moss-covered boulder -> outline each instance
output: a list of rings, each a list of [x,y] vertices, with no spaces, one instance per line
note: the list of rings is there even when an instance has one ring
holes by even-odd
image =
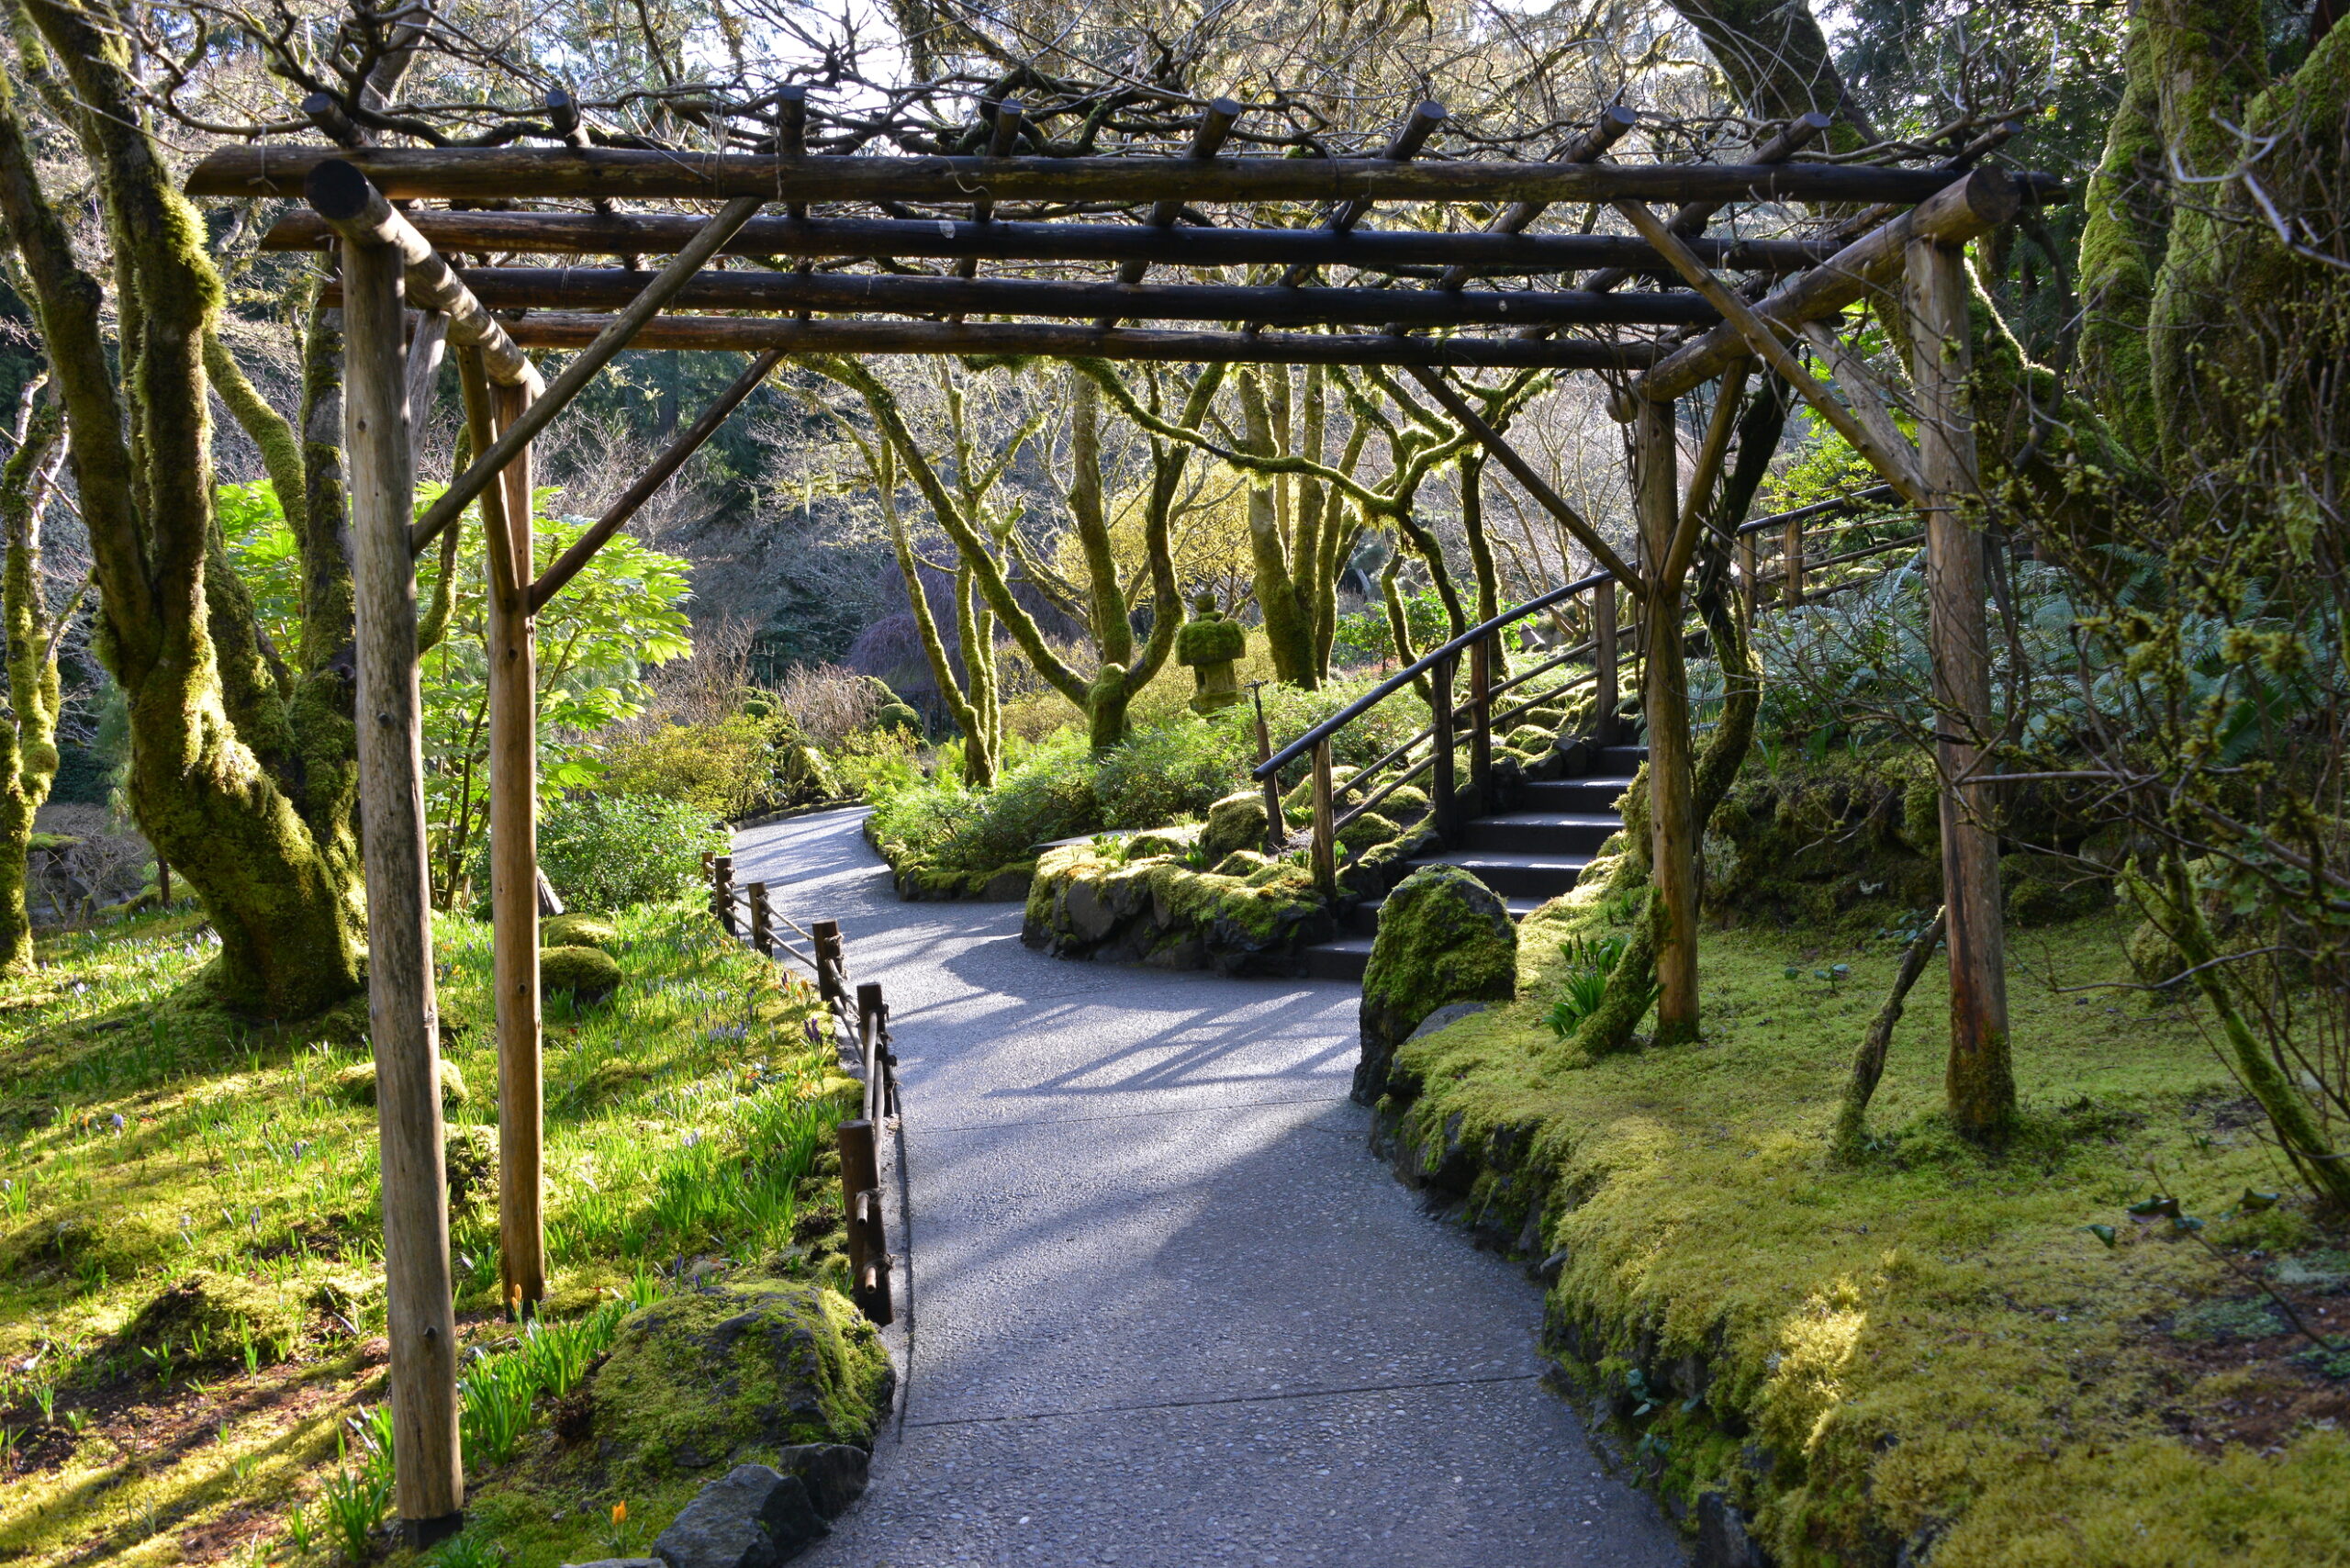
[[[920,712],[911,705],[894,698],[878,710],[871,722],[871,728],[878,731],[901,731],[918,740],[924,737],[925,728]]]
[[[1378,809],[1382,814],[1399,823],[1410,823],[1427,816],[1432,807],[1429,798],[1420,788],[1406,784],[1396,787],[1382,801]]]
[[[1301,820],[1310,820],[1312,806],[1312,778],[1310,774],[1282,796],[1283,814]],[[1350,766],[1337,765],[1331,769],[1332,786],[1334,792],[1355,778],[1360,770]]]
[[[1395,822],[1377,812],[1366,812],[1347,823],[1337,834],[1337,842],[1340,851],[1349,855],[1358,854],[1397,838],[1402,830]]]
[[[115,1337],[111,1350],[125,1356],[137,1351],[168,1351],[173,1361],[191,1367],[241,1364],[248,1345],[261,1362],[274,1363],[291,1355],[303,1328],[304,1308],[275,1285],[249,1278],[198,1270],[175,1280],[148,1300]]]
[[[1554,732],[1531,723],[1522,723],[1510,730],[1504,738],[1504,744],[1513,750],[1529,757],[1538,756],[1550,748],[1555,739]]]
[[[621,985],[621,972],[618,962],[609,954],[596,947],[582,946],[562,946],[544,948],[540,958],[542,997],[568,992],[581,1005],[590,1004],[610,996]]]
[[[1068,846],[1048,852],[1038,862],[1024,924],[1024,941],[1060,957],[1145,963],[1166,968],[1211,968],[1230,974],[1292,974],[1300,970],[1303,948],[1327,937],[1335,925],[1304,868],[1251,855],[1255,868],[1247,878],[1200,871],[1167,857],[1126,864],[1088,846]]]
[[[346,1067],[334,1076],[335,1090],[348,1103],[373,1106],[376,1102],[376,1069],[373,1060]],[[468,1103],[470,1096],[467,1083],[456,1063],[444,1058],[438,1063],[440,1097],[444,1108],[452,1108]]]
[[[675,1475],[750,1462],[776,1463],[793,1444],[846,1443],[869,1450],[874,1430],[890,1405],[895,1374],[874,1329],[840,1294],[820,1285],[745,1278],[667,1298],[624,1318],[610,1354],[587,1388],[599,1459],[619,1484],[656,1484]]]
[[[610,916],[588,912],[578,912],[545,918],[540,924],[540,942],[543,948],[564,946],[587,946],[611,953],[621,940],[617,926]]]
[[[1183,856],[1200,842],[1202,829],[1195,824],[1147,830],[1134,834],[1125,843],[1125,855],[1128,862],[1167,856]]]
[[[1268,820],[1261,790],[1250,790],[1225,797],[1212,804],[1198,839],[1203,857],[1213,865],[1238,851],[1262,852],[1268,840]]]
[[[1361,1056],[1354,1079],[1353,1097],[1373,1105],[1386,1093],[1393,1053],[1428,1014],[1450,1002],[1508,1001],[1515,995],[1517,955],[1516,933],[1504,902],[1472,874],[1458,867],[1438,864],[1419,867],[1400,882],[1380,908],[1377,930],[1364,978],[1360,1016]]]
[[[778,769],[794,799],[801,801],[817,801],[835,799],[843,792],[838,778],[822,754],[811,745],[800,743],[787,745]]]
[[[1216,875],[1244,879],[1276,863],[1269,857],[1254,850],[1237,850],[1218,860],[1209,868]]]

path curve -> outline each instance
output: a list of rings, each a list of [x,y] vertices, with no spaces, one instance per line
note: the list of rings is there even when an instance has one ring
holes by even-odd
[[[1518,1271],[1430,1217],[1363,1148],[1368,1114],[1348,1100],[1359,992],[1336,982],[1232,979],[1051,959],[1020,946],[1018,905],[899,902],[852,810],[746,829],[734,841],[736,881],[766,880],[792,919],[840,921],[853,979],[884,983],[901,1064],[912,1214],[911,1249],[891,1202],[891,1246],[911,1251],[912,1320],[890,1331],[906,1384],[865,1500],[804,1562],[814,1568],[929,1568],[932,1564],[1399,1565],[1425,1568],[1681,1568],[1684,1554],[1650,1500],[1604,1473],[1569,1406],[1539,1384],[1540,1294]]]

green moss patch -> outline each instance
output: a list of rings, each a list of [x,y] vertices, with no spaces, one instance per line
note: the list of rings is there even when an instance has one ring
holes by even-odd
[[[588,912],[575,912],[544,919],[539,924],[539,937],[542,947],[585,946],[610,952],[614,951],[620,941],[619,928],[610,917]]]
[[[1397,1170],[1461,1222],[1539,1265],[1551,1281],[1544,1340],[1633,1468],[1684,1519],[1712,1493],[1782,1564],[2124,1564],[2226,1562],[2281,1567],[2350,1555],[2342,1392],[2268,1316],[2265,1298],[2168,1220],[2123,1214],[2159,1178],[2244,1271],[2263,1267],[2248,1249],[2309,1258],[2333,1247],[2291,1202],[2256,1214],[2235,1207],[2245,1190],[2285,1186],[2187,1005],[2154,1005],[2140,992],[2064,989],[2130,978],[2119,913],[2046,926],[2010,944],[2009,990],[2024,1127],[2008,1152],[1989,1156],[1951,1135],[1941,1111],[1946,983],[1938,964],[1913,992],[1871,1114],[1874,1145],[1857,1165],[1831,1161],[1828,1139],[1850,1058],[1899,960],[1899,943],[1848,929],[1835,937],[1750,925],[1702,935],[1706,1038],[1698,1045],[1585,1061],[1539,1024],[1561,978],[1561,940],[1622,930],[1595,887],[1549,906],[1521,925],[1520,999],[1406,1044],[1376,1125]],[[2305,1317],[2350,1333],[2350,1313],[2317,1279],[2292,1287]]]

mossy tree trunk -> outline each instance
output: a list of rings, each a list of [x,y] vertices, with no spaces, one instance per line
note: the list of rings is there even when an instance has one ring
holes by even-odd
[[[145,118],[121,33],[101,13],[64,0],[26,0],[18,50],[31,70],[61,70],[70,83],[76,131],[94,166],[115,264],[114,334],[108,335],[106,285],[81,266],[39,182],[21,105],[0,84],[0,207],[17,242],[71,436],[71,465],[91,545],[100,612],[95,648],[126,693],[132,743],[129,796],[144,834],[202,897],[223,948],[206,982],[220,1003],[263,1016],[305,1016],[354,994],[362,984],[358,859],[349,812],[351,760],[349,668],[347,625],[333,631],[334,595],[308,593],[298,675],[265,645],[222,550],[213,505],[205,345],[219,311],[220,283],[202,247],[202,222],[176,189]],[[348,579],[348,557],[304,562],[310,581]],[[307,550],[323,524],[281,493]]]
[[[1089,676],[1052,648],[1035,618],[1018,600],[971,492],[949,485],[921,448],[894,394],[858,361],[827,358],[811,362],[811,368],[857,393],[958,554],[960,571],[968,573],[967,635],[981,634],[985,617],[1002,625],[1040,677],[1086,715],[1094,748],[1102,750],[1125,739],[1128,703],[1163,667],[1183,619],[1168,532],[1189,453],[1182,441],[1158,441],[1143,527],[1154,620],[1150,636],[1138,654],[1134,647],[1131,604],[1119,582],[1102,493],[1097,365],[1080,377],[1088,390],[1073,397],[1075,477],[1071,486],[1071,510],[1091,580],[1080,597],[1102,663]],[[1194,436],[1221,381],[1222,366],[1209,366],[1193,380],[1175,431]],[[1044,574],[1009,537],[1004,549],[1034,581]],[[958,465],[968,474],[975,470],[968,459]]]
[[[0,729],[0,974],[28,971],[34,961],[27,890],[29,839],[37,813],[48,797],[60,763],[56,734],[61,700],[57,656],[62,632],[74,606],[52,615],[47,604],[41,577],[41,523],[64,457],[64,424],[62,406],[42,395],[43,379],[28,386],[14,432],[15,448],[0,469],[0,536],[6,546],[5,580],[0,583],[0,615],[6,615],[9,719]]]

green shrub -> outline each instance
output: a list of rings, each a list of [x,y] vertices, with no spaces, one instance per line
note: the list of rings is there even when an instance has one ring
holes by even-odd
[[[1162,726],[1138,732],[1100,761],[1094,780],[1103,825],[1115,828],[1148,828],[1197,819],[1235,787],[1235,780],[1254,759],[1253,744],[1244,752],[1235,727],[1179,719]]]
[[[648,795],[621,796],[599,793],[561,796],[544,809],[538,830],[540,867],[568,905],[610,910],[675,898],[699,880],[701,851],[725,851],[728,838],[706,812],[688,803]],[[475,877],[476,887],[487,887],[486,839]]]
[[[776,790],[774,747],[779,727],[791,742],[798,737],[787,720],[782,725],[742,712],[698,722],[657,724],[639,734],[614,740],[605,749],[606,770],[599,787],[603,793],[622,796],[648,796],[681,802],[710,817],[741,816],[763,808]]]

